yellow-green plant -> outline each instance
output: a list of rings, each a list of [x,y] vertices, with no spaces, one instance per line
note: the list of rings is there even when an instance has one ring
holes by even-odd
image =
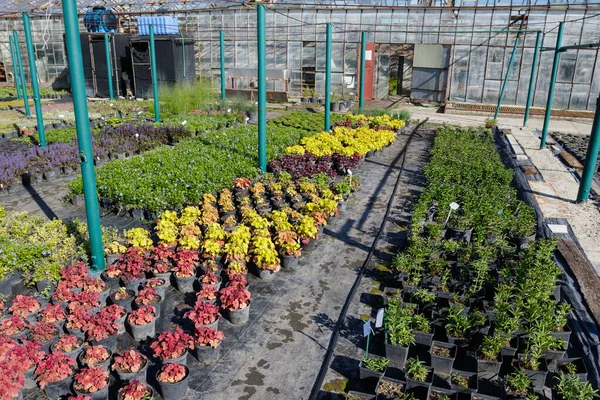
[[[257,236],[253,238],[252,243],[253,250],[252,250],[254,262],[258,268],[266,270],[275,271],[279,270],[280,266],[280,261],[275,246],[270,237]]]
[[[150,233],[146,229],[140,228],[133,228],[124,232],[125,236],[128,240],[130,246],[135,247],[146,250],[150,249],[154,245],[150,237]]]

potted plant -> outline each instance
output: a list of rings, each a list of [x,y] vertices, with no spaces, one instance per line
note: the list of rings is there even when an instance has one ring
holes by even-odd
[[[312,250],[312,246],[308,246],[314,241],[312,240],[318,239],[318,230],[315,219],[310,216],[304,216],[295,227],[296,231],[300,238],[301,243],[304,247],[304,251],[308,251]]]
[[[32,326],[29,335],[29,340],[34,341],[40,342],[44,351],[48,352],[51,344],[55,337],[58,336],[59,332],[57,325],[55,323],[45,322],[39,322]]]
[[[154,395],[153,389],[148,385],[143,383],[138,380],[132,380],[118,391],[118,400],[152,400]]]
[[[576,374],[570,373],[565,374],[561,373],[559,377],[557,377],[555,386],[554,387],[558,395],[564,400],[592,400],[598,397],[599,393],[598,391],[592,387],[591,383],[581,380]]]
[[[96,345],[98,346],[87,346],[84,351],[79,354],[78,360],[82,366],[95,367],[100,367],[105,370],[108,370],[110,359],[112,355],[112,351],[104,346]]]
[[[303,88],[302,93],[301,103],[308,103],[310,98],[311,92],[309,88]]]
[[[40,312],[38,320],[45,323],[55,323],[60,328],[62,328],[66,320],[66,316],[65,311],[59,304],[47,304],[45,308]]]
[[[131,247],[123,254],[119,258],[117,262],[122,271],[121,280],[124,286],[128,289],[137,293],[145,277],[145,273],[149,271],[149,266],[144,256],[144,250],[138,247]]]
[[[455,240],[462,240],[466,242],[470,242],[473,229],[473,223],[471,218],[467,215],[457,213],[453,215],[450,219],[448,223],[447,232],[449,238]]]
[[[61,352],[47,354],[38,364],[36,370],[37,380],[41,388],[50,399],[58,399],[66,393],[70,393],[74,369],[76,362],[74,359]]]
[[[122,254],[126,251],[126,247],[122,244],[117,241],[113,241],[104,247],[104,252],[106,256],[106,262],[109,266],[113,264],[118,258]]]
[[[395,313],[386,315],[385,324],[387,335],[387,340],[385,347],[386,357],[396,366],[402,368],[406,361],[410,346],[415,344],[415,337],[409,325],[410,321],[410,315]]]
[[[74,391],[79,395],[88,396],[94,400],[108,399],[109,373],[105,370],[98,366],[99,367],[90,367],[82,368],[79,373],[75,374],[73,386]]]
[[[83,339],[71,334],[67,334],[59,336],[57,339],[51,346],[52,352],[62,352],[72,358],[76,360],[83,348]]]
[[[16,295],[9,310],[11,314],[19,317],[25,319],[31,319],[41,308],[40,302],[32,296],[21,295]],[[32,319],[31,322],[35,321],[35,319]]]
[[[15,315],[12,315],[5,317],[0,320],[0,334],[3,334],[12,338],[17,338],[26,332],[24,332],[28,325],[25,320]]]
[[[124,326],[125,318],[127,314],[126,310],[122,307],[114,304],[103,308],[98,312],[101,314],[112,320],[118,327],[117,334],[121,334],[125,332]]]
[[[126,287],[122,287],[114,291],[111,291],[110,296],[111,303],[114,305],[117,305],[124,308],[127,312],[131,312],[132,308],[132,300],[136,292],[130,289],[124,288]]]
[[[445,327],[449,342],[458,345],[456,346],[461,346],[467,343],[467,335],[469,330],[472,326],[472,322],[470,316],[464,314],[464,307],[456,306],[451,306],[447,311],[446,323]]]
[[[98,303],[100,306],[104,306],[109,295],[110,287],[107,283],[98,278],[89,278],[85,283],[84,288],[84,292],[98,293]]]
[[[69,302],[74,298],[75,294],[68,286],[67,281],[59,281],[51,299],[54,304],[59,304],[61,307],[66,308]]]
[[[203,274],[199,280],[201,284],[202,287],[206,285],[208,285],[212,286],[217,290],[219,290],[221,286],[222,281],[221,277],[216,275],[213,271],[209,271],[204,274]]]
[[[276,232],[277,236],[275,242],[280,254],[282,267],[285,269],[293,269],[297,267],[299,258],[301,254],[301,248],[298,234],[290,230]]]
[[[431,367],[434,369],[435,373],[441,376],[450,376],[452,372],[452,368],[456,355],[457,346],[453,344],[436,341],[434,340],[430,346],[431,362]]]
[[[85,291],[81,291],[80,293],[75,294],[73,299],[69,303],[67,308],[71,312],[77,309],[81,309],[93,314],[98,310],[99,306],[99,293]]]
[[[114,351],[116,348],[116,336],[120,327],[116,322],[113,315],[101,312],[99,312],[91,318],[91,320],[86,331],[86,337],[93,345],[102,345]]]
[[[532,388],[532,379],[521,370],[517,369],[516,371],[506,377],[506,384],[505,384],[507,395],[511,398],[519,398],[523,399],[529,394]]]
[[[183,293],[193,291],[193,287],[196,271],[196,264],[199,258],[197,251],[183,249],[177,251],[174,257],[175,262],[174,273],[175,282],[178,290]]]
[[[11,367],[23,373],[24,381],[24,388],[29,389],[36,387],[35,374],[36,365],[45,357],[46,353],[41,350],[41,344],[37,342],[25,341],[19,345],[15,341],[3,335],[0,339],[0,354],[2,354],[3,361]]]
[[[315,90],[314,89],[310,89],[310,99],[309,97],[310,103],[316,103],[318,102],[318,98]]]
[[[188,349],[194,349],[193,337],[183,332],[182,328],[178,328],[174,331],[164,331],[158,336],[157,340],[152,343],[150,347],[153,352],[154,357],[159,358],[165,363],[177,363],[185,365],[187,364],[187,355]]]
[[[541,389],[545,384],[547,373],[547,366],[546,361],[542,356],[541,348],[530,346],[525,354],[518,354],[517,356],[519,368],[528,376],[531,378],[534,389]]]
[[[566,358],[562,359],[556,359],[551,361],[548,368],[552,371],[557,375],[561,373],[568,373],[577,375],[582,381],[587,381],[587,369],[584,362],[582,358]]]
[[[214,328],[217,328],[219,319],[221,315],[219,312],[219,307],[208,302],[203,301],[199,301],[195,304],[194,308],[184,314],[185,318],[187,318],[192,322],[196,328],[203,326]]]
[[[134,301],[137,308],[144,306],[154,306],[156,315],[160,315],[161,309],[160,304],[161,306],[162,297],[158,294],[156,290],[152,288],[144,288],[139,291]]]
[[[275,246],[270,237],[257,236],[252,240],[253,250],[253,260],[258,270],[258,274],[261,279],[272,279],[275,273],[281,269],[280,262]]]
[[[204,285],[197,294],[196,297],[198,301],[205,302],[212,304],[215,304],[216,301],[218,296],[218,290],[212,285]]]
[[[115,371],[120,381],[125,382],[135,380],[146,380],[146,372],[148,365],[148,360],[146,356],[134,350],[125,350],[114,356],[114,361],[111,368]]]
[[[83,262],[77,262],[79,263],[72,264],[65,267],[60,270],[60,274],[62,278],[67,284],[68,288],[73,289],[75,293],[79,292],[84,288],[85,282],[88,278],[89,271],[86,264]]]
[[[220,290],[220,299],[222,308],[227,311],[227,316],[230,322],[235,325],[245,324],[249,318],[250,300],[251,296],[250,292],[243,287],[236,285],[230,285]]]
[[[452,373],[450,383],[452,389],[459,393],[473,393],[477,391],[478,386],[477,373],[476,373],[454,369]]]
[[[359,364],[360,376],[361,380],[370,378],[374,378],[379,379],[384,375],[390,360],[384,357],[372,356],[365,355]]]
[[[150,288],[154,289],[159,296],[164,299],[166,290],[168,286],[165,280],[158,278],[154,277],[149,279],[144,283],[144,288]]]
[[[194,333],[194,354],[198,361],[199,361],[203,364],[208,364],[217,363],[219,356],[220,344],[224,337],[223,332],[219,331],[215,328],[207,326],[197,326]]]
[[[67,315],[67,320],[65,326],[67,332],[76,336],[81,339],[85,339],[85,332],[88,330],[91,318],[91,315],[83,309],[76,309]]]
[[[170,286],[170,280],[173,267],[173,257],[175,253],[173,249],[162,244],[157,245],[159,246],[154,247],[151,253],[151,258],[153,261],[153,265],[151,270],[152,274],[155,278],[162,279],[167,287]],[[176,240],[176,237],[173,239]]]
[[[411,325],[415,339],[415,344],[420,344],[426,346],[431,346],[433,338],[432,325],[430,321],[422,314],[414,314],[411,319]]]
[[[484,336],[482,340],[477,358],[478,372],[480,376],[486,379],[491,379],[499,375],[501,366],[502,365],[501,350],[504,345],[506,338],[506,336],[500,333],[496,333],[491,336]]]
[[[405,369],[407,384],[407,390],[420,387],[428,389],[430,388],[432,381],[432,372],[426,367],[424,362],[419,360],[418,356],[417,358],[409,358],[405,365]]]
[[[120,278],[123,272],[121,268],[118,264],[114,263],[107,266],[105,270],[101,274],[101,279],[107,283],[111,289],[115,290],[119,288],[120,282]],[[55,293],[56,295],[56,290]]]
[[[252,184],[251,180],[247,178],[235,178],[233,181],[232,185],[234,189],[237,198],[238,197],[246,197],[248,193],[248,190]]]
[[[187,366],[177,363],[170,363],[162,366],[160,370],[157,373],[156,377],[163,400],[177,400],[185,398],[188,388],[189,371]]]
[[[381,398],[384,400],[405,398],[407,393],[405,391],[405,383],[389,377],[382,376],[377,385],[375,389],[375,393],[378,397],[377,398]]]
[[[127,319],[134,339],[139,342],[149,337],[153,337],[155,333],[156,310],[154,306],[144,305],[133,311],[129,315]]]
[[[339,112],[340,110],[339,96],[334,92],[332,92],[330,96],[330,111],[335,112]]]

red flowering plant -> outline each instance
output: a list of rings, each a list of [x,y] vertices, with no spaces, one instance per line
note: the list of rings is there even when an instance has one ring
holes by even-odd
[[[32,327],[29,336],[30,340],[42,342],[43,343],[48,342],[58,335],[58,328],[55,323],[43,322],[39,322]]]
[[[115,355],[113,364],[112,369],[127,373],[133,373],[137,372],[143,368],[148,361],[147,357],[141,353],[134,350],[123,350],[119,355]]]
[[[59,337],[59,338],[54,345],[54,349],[64,352],[71,352],[77,349],[82,346],[83,340],[72,334],[67,334]]]
[[[159,371],[157,378],[160,382],[167,383],[176,383],[182,381],[186,377],[187,373],[186,368],[182,365],[178,363],[170,363],[163,366]]]
[[[165,280],[158,278],[150,278],[145,282],[144,287],[149,288],[154,288],[159,287],[165,285]]]
[[[129,323],[136,326],[145,325],[153,321],[156,317],[156,310],[154,306],[148,306],[142,306],[138,309],[134,310],[129,314],[128,319]]]
[[[154,288],[147,288],[139,290],[139,291],[137,296],[135,300],[136,303],[142,305],[149,305],[158,303],[161,299],[157,292]]]
[[[196,328],[194,334],[194,339],[195,345],[206,347],[210,347],[217,348],[220,344],[224,337],[224,333],[212,327],[201,326]]]
[[[118,390],[118,396],[119,400],[149,400],[152,395],[152,390],[148,386],[141,382],[137,380],[130,381],[126,386]]]
[[[21,390],[24,386],[24,375],[22,371],[14,361],[7,361],[3,360],[0,364],[0,399],[14,399],[18,397]]]
[[[208,272],[204,274],[201,278],[201,283],[211,285],[217,284],[220,282],[220,278],[217,277],[213,271],[208,271]]]
[[[125,300],[133,296],[132,295],[125,287],[120,287],[120,288],[113,292],[112,291],[114,299],[119,301],[121,300]]]
[[[90,278],[85,281],[84,290],[84,291],[88,292],[97,293],[101,293],[108,289],[108,285],[101,279],[97,278]]]
[[[235,310],[242,309],[248,306],[250,302],[251,295],[249,291],[242,287],[235,285],[231,285],[224,288],[220,291],[220,298],[222,307],[231,310]]]
[[[246,288],[248,284],[247,280],[243,275],[239,274],[235,274],[232,276],[230,276],[229,282],[228,286],[235,286],[243,288]]]
[[[69,329],[86,331],[90,323],[91,316],[87,311],[82,308],[78,308],[71,311],[71,312],[67,317],[66,327]]]
[[[195,269],[199,256],[198,252],[193,250],[181,249],[174,255],[175,265],[174,271],[177,277],[187,277],[195,275]]]
[[[22,318],[15,315],[11,315],[0,321],[0,333],[8,336],[12,336],[17,334],[23,331],[28,325]]]
[[[94,366],[106,360],[110,357],[110,353],[105,347],[100,345],[90,346],[86,347],[83,354],[82,359],[84,363],[90,366]]]
[[[92,340],[99,341],[107,338],[111,336],[116,335],[120,326],[115,320],[112,315],[105,313],[99,312],[92,317],[88,326],[86,330],[86,335],[88,340]]]
[[[100,309],[99,314],[101,314],[105,315],[115,321],[116,321],[122,317],[127,313],[124,307],[114,304],[113,305],[107,306]]]
[[[184,316],[192,321],[196,326],[207,325],[215,322],[220,316],[219,307],[210,303],[200,301],[195,304],[194,308],[187,312],[186,312]]]
[[[160,244],[153,248],[151,254],[151,258],[154,262],[155,269],[154,270],[159,273],[169,272],[172,265],[172,260],[175,253],[173,249],[162,244]],[[156,268],[158,264],[162,264],[161,268],[165,272],[157,271]]]
[[[14,340],[5,335],[0,335],[0,358],[4,359],[5,356],[19,344]]]
[[[88,396],[81,395],[77,395],[75,396],[71,396],[67,399],[70,400],[92,400],[92,398]]]
[[[193,338],[188,334],[184,333],[181,328],[178,328],[174,331],[163,331],[158,337],[150,346],[153,351],[154,357],[159,357],[164,360],[177,358],[183,355],[188,349],[194,349]]]
[[[39,362],[37,368],[36,367],[37,380],[41,388],[44,389],[47,384],[61,381],[72,375],[76,361],[72,358],[61,352],[56,352],[47,355]]]
[[[119,355],[115,355],[113,364],[112,369],[127,373],[135,373],[139,371],[146,365],[147,361],[147,357],[140,353],[134,350],[124,350]]]
[[[130,247],[125,253],[120,256],[117,262],[123,272],[123,278],[127,280],[136,280],[144,278],[145,274],[149,269],[148,263],[144,256],[144,251],[137,247]]]
[[[111,278],[116,278],[120,277],[123,273],[123,271],[121,267],[117,264],[111,264],[103,272],[106,277]]]
[[[101,367],[97,367],[92,367],[82,368],[81,371],[74,376],[74,388],[77,392],[84,393],[94,393],[102,389],[108,385],[109,379],[108,372]]]
[[[212,285],[203,285],[197,295],[197,299],[202,300],[206,300],[211,301],[216,299],[218,294],[218,292],[216,288]]]
[[[43,322],[52,323],[61,322],[66,320],[66,316],[65,311],[59,304],[48,304],[40,314],[39,321]]]
[[[73,310],[82,309],[86,311],[99,306],[99,293],[95,292],[82,291],[81,293],[75,294],[74,298],[69,302],[68,307],[69,311],[73,313]]]
[[[7,355],[5,359],[13,361],[15,366],[23,372],[27,371],[38,364],[43,359],[46,354],[42,349],[42,344],[38,342],[24,340],[22,344],[14,347]]]
[[[17,295],[14,300],[9,310],[12,314],[22,318],[26,318],[31,314],[41,309],[41,306],[38,300],[31,296],[21,295]]]
[[[89,270],[87,266],[83,261],[78,263],[70,265],[61,269],[60,274],[63,281],[67,282],[68,288],[83,288],[88,277]]]
[[[52,297],[52,300],[56,302],[69,302],[74,299],[75,295],[73,291],[69,287],[67,281],[59,281]]]

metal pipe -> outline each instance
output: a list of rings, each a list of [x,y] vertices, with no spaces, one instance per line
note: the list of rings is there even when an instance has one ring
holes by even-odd
[[[19,76],[18,63],[16,57],[14,45],[14,40],[12,35],[9,35],[9,44],[11,56],[12,61],[15,86],[17,94],[17,99],[21,99],[20,74]]]
[[[44,150],[46,146],[46,140],[44,124],[41,104],[41,100],[39,91],[38,78],[35,56],[35,52],[32,39],[30,18],[27,13],[23,13],[22,15],[27,48],[28,58],[30,69],[30,73],[34,104],[35,108],[37,125],[37,130],[39,138],[40,146]]]
[[[326,62],[325,85],[325,105],[324,128],[325,132],[330,132],[330,121],[331,99],[331,62],[332,40],[332,25],[327,23],[326,30]]]
[[[366,55],[366,32],[361,32],[361,44],[360,67],[360,80],[359,85],[360,83],[359,92],[359,109],[361,113],[364,109],[364,87],[365,73],[366,63],[365,59]]]
[[[526,104],[525,112],[524,116],[523,127],[527,125],[529,113],[533,98],[533,93],[535,85],[536,74],[536,70],[538,62],[539,54],[539,50],[541,43],[541,32],[536,33],[536,41],[531,69],[530,79]]]
[[[596,102],[596,109],[592,127],[591,135],[588,146],[585,163],[579,188],[576,202],[585,202],[589,199],[592,182],[593,181],[597,165],[597,162],[600,150],[600,95]]]
[[[560,50],[561,52],[573,49],[586,49],[591,48],[600,47],[600,43],[598,42],[596,43],[591,43],[575,45],[567,46],[562,46]]]
[[[266,172],[267,163],[266,146],[266,11],[264,3],[257,5],[257,45],[258,67],[258,150],[259,166],[262,171]]]
[[[69,69],[78,143],[86,210],[87,221],[91,251],[91,265],[93,270],[99,271],[104,270],[105,264],[100,221],[96,181],[94,169],[92,145],[89,124],[81,47],[76,0],[62,0],[63,15],[65,30],[65,35]]]
[[[514,58],[518,44],[519,40],[519,35],[518,32],[515,39],[508,66],[501,88],[495,113],[494,115],[494,119],[497,120],[501,105],[502,99],[504,95],[507,83],[508,78],[511,71],[514,60]]]
[[[226,87],[225,64],[225,60],[224,37],[224,32],[222,29],[220,32],[220,57],[221,79],[221,96],[222,100],[226,100]]]
[[[17,57],[18,68],[19,70],[21,87],[21,91],[23,98],[25,111],[27,117],[31,116],[28,97],[27,88],[22,60],[20,48],[17,31],[13,29],[13,36],[15,45],[15,49]]]
[[[112,64],[112,60],[110,48],[109,37],[107,33],[104,33],[104,40],[106,59],[106,65],[108,78],[109,96],[112,101],[114,99],[113,90],[113,85]]]
[[[554,94],[554,90],[558,71],[558,66],[560,58],[560,50],[562,43],[563,30],[564,24],[560,22],[557,34],[554,58],[548,94],[543,127],[542,132],[540,147],[542,149],[544,149],[546,145],[546,141],[550,118]]]
[[[154,37],[154,27],[151,23],[149,26],[150,56],[151,58],[151,71],[153,90],[153,98],[155,119],[156,123],[161,121],[160,116],[159,95],[157,79],[156,59],[156,55]]]

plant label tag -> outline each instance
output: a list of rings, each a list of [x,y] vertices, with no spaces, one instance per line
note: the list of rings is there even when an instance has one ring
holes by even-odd
[[[180,124],[183,126],[187,124],[187,120],[185,120]]]
[[[365,337],[369,336],[371,332],[371,328],[370,321],[366,320],[363,326],[363,337]]]
[[[382,327],[383,325],[384,312],[384,308],[380,308],[377,312],[375,327],[378,328]]]
[[[347,171],[348,175],[352,176],[353,174],[351,170],[349,168]]]
[[[460,207],[458,203],[454,202],[450,203],[450,206],[451,210],[458,210]]]
[[[503,213],[503,209],[501,209],[498,211],[498,215],[502,215]]]
[[[114,103],[110,103],[110,107],[113,107],[114,105]]]

